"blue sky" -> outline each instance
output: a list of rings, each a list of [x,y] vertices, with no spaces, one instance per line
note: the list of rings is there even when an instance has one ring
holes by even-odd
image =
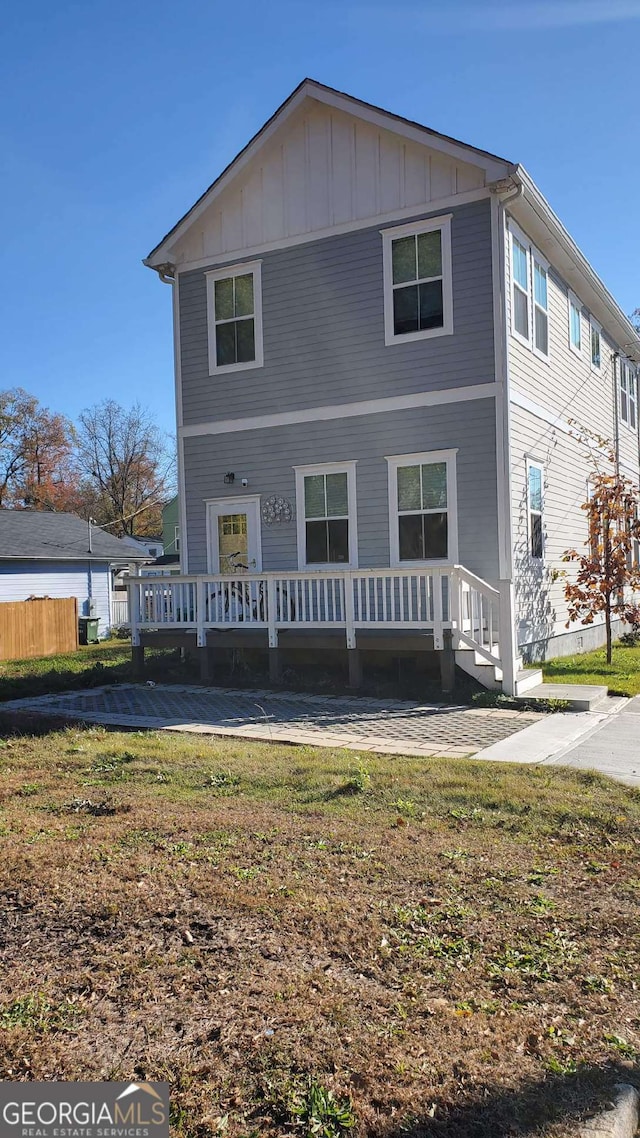
[[[170,292],[140,261],[306,75],[525,165],[626,312],[640,305],[640,257],[637,62],[640,39],[640,0],[521,0],[508,4],[448,0],[383,3],[269,1],[223,4],[218,0],[13,0],[1,16],[0,135],[4,262],[1,286],[0,387],[23,386],[52,408],[75,417],[81,409],[109,395],[128,407],[136,399],[151,409],[164,430],[174,427]]]

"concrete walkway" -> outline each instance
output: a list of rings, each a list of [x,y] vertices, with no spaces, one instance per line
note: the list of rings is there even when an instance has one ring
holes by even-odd
[[[476,753],[474,758],[489,761],[560,765],[595,770],[632,786],[640,786],[640,696],[632,700],[608,697],[594,712],[572,712],[549,715],[534,724],[528,726],[513,739],[502,740]]]
[[[345,747],[361,751],[418,756],[467,757],[546,718],[538,713],[499,709],[336,696],[167,685],[142,684],[114,686],[0,703],[0,710],[115,726],[182,731],[331,747]]]
[[[552,764],[599,771],[630,786],[640,787],[640,696],[627,701],[612,714],[607,715],[602,722],[598,723],[576,743],[567,746],[548,760]]]

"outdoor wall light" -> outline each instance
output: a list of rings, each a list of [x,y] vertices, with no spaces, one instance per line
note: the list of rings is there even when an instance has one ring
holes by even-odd
[[[227,472],[224,476],[224,484],[232,484],[235,479],[235,472]]]

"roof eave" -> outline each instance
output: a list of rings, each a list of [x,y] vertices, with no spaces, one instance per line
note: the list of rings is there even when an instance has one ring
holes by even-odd
[[[584,284],[590,290],[592,302],[589,306],[594,315],[615,338],[621,351],[636,361],[640,361],[640,342],[637,331],[582,252],[531,177],[523,166],[518,165],[512,176],[514,181],[523,188],[522,197],[513,204],[512,211],[517,220],[519,209],[530,210],[546,228],[552,239],[573,266],[583,282],[581,299],[586,303],[588,298],[584,294]],[[549,260],[559,269],[567,269],[550,256]],[[576,281],[568,280],[568,284],[575,288]],[[579,296],[581,291],[578,286],[576,290]]]

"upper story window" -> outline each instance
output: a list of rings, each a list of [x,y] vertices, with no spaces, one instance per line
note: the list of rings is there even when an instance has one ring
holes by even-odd
[[[457,557],[457,527],[455,450],[389,457],[390,552],[392,565],[418,565],[426,561],[455,561]]]
[[[541,464],[532,460],[528,460],[527,465],[528,530],[529,538],[529,554],[534,559],[542,559],[544,551],[543,522],[544,488],[544,472]]]
[[[232,266],[206,273],[207,288],[209,375],[263,366],[261,298],[261,266],[259,261],[246,264]]]
[[[579,300],[570,291],[569,296],[569,345],[572,351],[581,355],[582,345],[582,330],[581,305]]]
[[[383,248],[385,343],[388,345],[453,333],[453,320],[450,215],[408,225],[382,230]]]
[[[534,311],[534,350],[546,357],[549,353],[548,314],[548,276],[546,264],[539,260],[534,252],[533,257],[533,289]]]
[[[633,429],[637,427],[637,377],[631,365],[626,360],[620,360],[619,388],[620,392],[620,417],[623,423]]]
[[[549,355],[549,311],[548,264],[520,231],[513,228],[511,232],[511,274],[512,278],[511,319],[512,334],[541,357],[547,359]]]
[[[528,249],[512,234],[512,266],[513,288],[513,303],[512,324],[514,332],[529,344],[530,336],[529,303],[529,260]]]
[[[174,547],[176,554],[180,549],[180,529],[177,524],[174,528]]]
[[[295,468],[298,529],[298,556],[299,568],[335,565],[357,567],[357,542],[355,461],[341,463],[299,467]]]
[[[590,326],[590,350],[592,367],[599,370],[601,366],[601,331],[600,326],[591,319]]]

